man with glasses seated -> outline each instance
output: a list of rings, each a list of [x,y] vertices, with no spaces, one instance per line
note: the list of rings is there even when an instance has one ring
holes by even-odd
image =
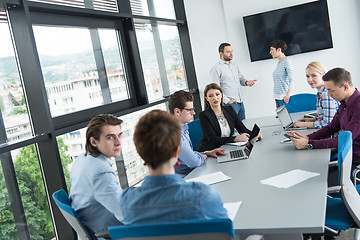
[[[201,153],[193,150],[193,149],[188,130],[189,128],[187,124],[193,120],[193,116],[195,115],[195,111],[193,103],[193,96],[191,93],[181,90],[174,93],[170,96],[169,103],[169,109],[171,114],[175,116],[179,123],[181,128],[181,151],[178,158],[178,163],[175,167],[175,171],[177,174],[186,175],[192,171],[193,169],[206,163],[208,157],[212,157],[216,158],[218,154],[219,155],[224,155],[224,150],[219,148],[214,149],[210,151],[206,151]]]

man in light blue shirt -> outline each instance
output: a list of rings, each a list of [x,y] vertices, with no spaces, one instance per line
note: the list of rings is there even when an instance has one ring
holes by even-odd
[[[219,47],[220,60],[212,69],[210,73],[211,78],[211,82],[216,83],[222,88],[223,92],[223,102],[232,106],[242,121],[245,119],[245,110],[240,90],[241,86],[253,86],[257,80],[246,80],[240,72],[238,65],[232,61],[233,57],[233,51],[232,46],[228,43],[222,43]]]
[[[180,127],[177,120],[173,116],[166,112],[161,110],[153,110],[142,117],[139,121],[134,132],[134,141],[137,151],[149,169],[148,174],[140,187],[130,187],[122,192],[120,203],[122,207],[125,225],[149,224],[178,222],[194,220],[221,218],[228,218],[228,216],[220,196],[211,186],[196,182],[187,182],[180,176],[175,174],[174,166],[178,160],[178,156],[180,152],[180,142],[181,138]]]
[[[178,121],[180,125],[181,129],[181,151],[179,155],[178,160],[180,165],[175,167],[175,171],[177,174],[186,175],[193,170],[193,169],[206,163],[208,157],[212,157],[216,158],[218,154],[219,155],[224,155],[224,150],[219,148],[214,149],[210,151],[206,151],[201,153],[193,150],[192,143],[189,134],[188,127],[187,123],[192,122],[195,111],[193,104],[193,96],[191,93],[181,90],[174,93],[170,96],[169,103],[169,109],[171,114],[173,114]]]
[[[111,158],[120,156],[121,150],[121,141],[120,137],[122,133],[120,128],[121,120],[114,116],[109,114],[101,114],[91,119],[87,127],[86,138],[86,153],[81,155],[75,160],[71,170],[70,178],[71,182],[70,197],[71,204],[77,213],[82,224],[89,229],[91,233],[101,232],[106,230],[109,225],[120,225],[123,220],[120,204],[120,196],[122,192],[117,175],[111,165]]]

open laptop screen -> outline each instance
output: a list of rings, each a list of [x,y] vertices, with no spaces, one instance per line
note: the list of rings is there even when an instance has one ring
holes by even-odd
[[[259,136],[260,129],[257,124],[254,124],[254,126],[251,133],[248,141],[246,145],[246,146],[251,153],[251,151],[252,149],[255,142],[256,142],[257,138],[258,134]]]
[[[293,122],[289,114],[285,105],[284,105],[280,107],[276,110],[277,112],[277,114],[282,125],[285,129],[292,125],[293,123]]]

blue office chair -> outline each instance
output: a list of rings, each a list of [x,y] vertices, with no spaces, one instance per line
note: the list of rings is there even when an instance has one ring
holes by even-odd
[[[203,133],[200,124],[199,119],[196,119],[189,123],[188,122],[189,129],[189,133],[191,141],[193,146],[193,150],[197,151],[196,150],[197,148],[203,135]]]
[[[337,235],[340,230],[344,230],[356,226],[355,235],[355,239],[360,239],[360,229],[357,228],[360,226],[360,197],[359,192],[351,180],[352,152],[352,134],[348,131],[344,131],[339,134],[338,147],[338,162],[340,185],[341,196],[337,195],[328,196],[327,200],[327,204],[325,224],[327,230]]]
[[[95,240],[98,239],[87,231],[87,230],[82,224],[79,219],[77,214],[73,208],[71,206],[67,193],[62,189],[53,193],[52,197],[59,208],[61,212],[65,218],[71,226],[76,232],[78,236],[78,239],[83,240]]]
[[[316,106],[317,102],[316,94],[304,93],[300,94],[297,94],[290,96],[290,99],[288,104],[285,104],[283,100],[282,99],[282,103],[286,105],[288,112],[291,113],[307,111],[311,111],[316,110]]]
[[[145,240],[178,240],[182,239],[191,240],[217,240],[234,239],[234,232],[232,222],[230,219],[210,219],[208,220],[199,220],[182,222],[172,223],[151,224],[141,225],[117,226],[110,226],[108,230],[112,239]]]

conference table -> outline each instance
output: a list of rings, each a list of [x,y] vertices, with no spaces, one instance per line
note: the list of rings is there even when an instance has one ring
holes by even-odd
[[[185,179],[189,179],[220,171],[232,179],[227,181],[216,183],[212,185],[219,193],[224,203],[240,201],[242,202],[233,222],[234,229],[237,237],[252,234],[263,234],[267,239],[302,239],[302,233],[320,233],[324,231],[324,226],[326,205],[327,185],[328,164],[330,157],[330,149],[297,150],[292,143],[280,143],[284,138],[283,133],[285,133],[278,119],[273,116],[261,118],[244,120],[245,125],[251,130],[253,124],[257,122],[263,135],[263,140],[256,142],[250,155],[249,159],[222,163],[218,164],[214,158],[209,158],[207,163],[193,170]],[[280,188],[263,184],[259,181],[291,171],[297,169],[320,174],[288,188]],[[303,113],[292,114],[293,119],[299,119]],[[315,130],[300,130],[305,135]],[[234,148],[233,146],[223,145],[227,149]]]

